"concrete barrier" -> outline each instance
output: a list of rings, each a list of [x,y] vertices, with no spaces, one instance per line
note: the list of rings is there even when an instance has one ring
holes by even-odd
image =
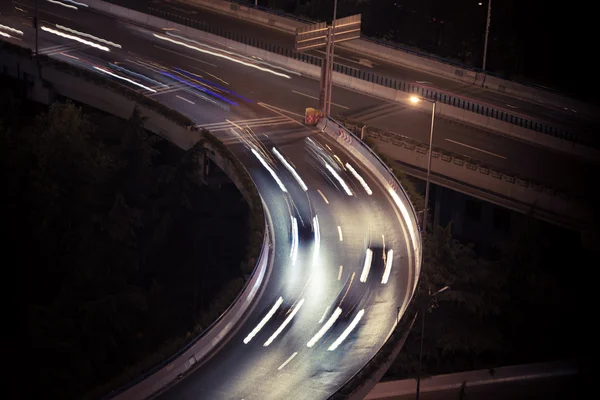
[[[581,229],[591,217],[593,213],[591,208],[577,199],[572,198],[550,187],[541,185],[506,171],[501,171],[475,160],[434,147],[432,155],[432,181],[455,190],[464,191],[457,187],[456,182],[461,182],[472,188],[477,188],[479,195],[471,189],[467,194],[507,207],[511,200],[518,204],[508,207],[520,212],[527,212],[533,207],[536,215],[541,218],[570,228]],[[379,150],[389,157],[422,171],[426,171],[429,148],[428,144],[415,141],[401,135],[367,127],[366,133],[371,139],[375,140]],[[356,132],[360,131],[361,125],[351,121],[344,121],[346,128]],[[449,178],[442,181],[436,180],[437,175]],[[490,198],[490,193],[496,194],[496,200]]]
[[[400,49],[393,45],[387,46],[376,43],[372,40],[361,39],[340,43],[340,47],[354,52],[361,55],[423,71],[471,85],[483,87],[506,94],[521,97],[534,102],[561,108],[575,109],[581,113],[585,112],[594,116],[598,111],[595,107],[557,93],[486,74],[475,69],[464,68],[433,57],[422,56],[412,52]],[[231,16],[272,28],[294,35],[297,27],[305,26],[311,22],[305,21],[299,21],[285,15],[258,9],[225,0],[175,0],[177,1]]]
[[[136,106],[142,116],[146,118],[145,128],[186,150],[195,145],[202,137],[201,133],[181,126],[155,111],[101,85],[56,69],[51,66],[39,66],[36,60],[3,51],[0,60],[0,66],[6,74],[29,82],[32,86],[29,93],[33,100],[41,101],[47,104],[52,102],[55,94],[71,99],[124,119],[129,118]],[[229,308],[189,347],[176,358],[144,379],[118,393],[114,399],[145,399],[177,379],[198,363],[204,360],[221,344],[223,340],[247,314],[265,279],[269,262],[272,224],[266,207],[263,202],[262,206],[265,211],[265,228],[262,248],[253,273],[241,292]],[[208,155],[230,178],[247,200],[253,206],[251,197],[242,183],[232,163],[207,143]]]
[[[319,80],[321,72],[320,67],[287,57],[260,49],[232,40],[227,39],[180,24],[156,17],[150,16],[99,0],[81,0],[96,10],[149,27],[160,29],[167,27],[177,29],[182,36],[199,41],[215,43],[249,57],[254,56],[260,57],[264,62],[279,66]],[[583,158],[595,163],[600,161],[600,151],[556,137],[530,130],[496,119],[488,117],[442,103],[438,103],[438,115],[450,119],[532,143],[557,151]],[[343,87],[376,97],[409,105],[409,93],[333,71],[333,82],[338,86]],[[421,104],[416,106],[425,109],[426,105]]]

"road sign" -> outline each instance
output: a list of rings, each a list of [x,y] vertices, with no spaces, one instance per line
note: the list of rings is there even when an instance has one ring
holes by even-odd
[[[328,38],[328,28],[327,23],[323,22],[298,28],[297,27],[295,39],[295,47],[296,51],[302,51],[313,50],[326,47]],[[332,24],[334,31],[333,35],[335,43],[360,38],[361,20],[361,14],[358,14],[344,18],[335,20]]]

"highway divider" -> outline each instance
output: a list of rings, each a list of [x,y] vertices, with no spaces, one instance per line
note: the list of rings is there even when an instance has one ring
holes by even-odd
[[[354,52],[362,57],[368,57],[411,68],[454,80],[470,85],[487,88],[502,93],[526,99],[544,106],[550,106],[577,110],[581,114],[595,115],[598,111],[596,107],[591,106],[580,101],[567,97],[556,91],[530,83],[504,79],[501,75],[496,74],[411,49],[395,43],[363,36],[361,39],[339,43],[340,47]],[[317,22],[262,7],[234,0],[175,0],[181,3],[195,6],[248,21],[294,35],[297,28]]]
[[[333,75],[333,81],[336,85],[386,100],[401,103],[411,107],[426,108],[426,104],[412,105],[409,101],[411,94],[430,99],[435,99],[438,103],[438,115],[446,118],[545,147],[596,162],[600,161],[600,151],[578,143],[586,140],[561,129],[520,116],[508,111],[481,105],[468,100],[442,93],[423,86],[382,77],[360,71],[336,63]],[[287,50],[282,50],[270,45],[260,48],[263,44],[256,40],[225,32],[223,37],[207,32],[204,25],[190,20],[175,22],[129,9],[99,0],[82,0],[95,10],[113,17],[133,22],[139,25],[160,30],[165,28],[177,30],[177,34],[194,40],[215,43],[249,57],[257,57],[265,63],[275,65],[315,79],[320,79],[322,59],[316,57]]]
[[[198,130],[192,120],[154,100],[93,72],[44,56],[33,57],[31,50],[0,41],[0,66],[4,73],[27,82],[29,98],[49,105],[57,95],[85,104],[124,119],[129,118],[136,106],[145,119],[144,128],[170,141],[185,150],[197,147],[200,156],[209,157],[232,180],[250,205],[254,230],[246,259],[247,267],[244,272],[249,274],[240,292],[227,309],[220,313],[210,325],[196,334],[194,338],[186,338],[188,342],[182,349],[178,343],[182,338],[173,341],[178,347],[172,349],[167,359],[155,359],[147,364],[135,366],[130,370],[140,370],[140,375],[118,377],[111,387],[99,388],[88,394],[87,398],[96,398],[112,389],[125,379],[130,382],[110,393],[104,398],[144,399],[173,382],[211,355],[235,329],[248,313],[263,285],[269,267],[272,224],[265,206],[250,175],[241,162],[224,144],[206,130]]]

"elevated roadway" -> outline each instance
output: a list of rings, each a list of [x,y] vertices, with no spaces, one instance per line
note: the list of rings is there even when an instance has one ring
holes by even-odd
[[[530,101],[517,96],[513,96],[425,72],[353,52],[338,46],[335,51],[336,55],[335,62],[355,69],[387,77],[410,82],[474,100],[480,104],[490,105],[511,113],[526,115],[537,120],[562,126],[571,131],[593,131],[600,122],[597,114],[589,113],[589,109],[567,109]],[[110,0],[110,2],[169,19],[184,18],[200,22],[209,26],[255,39],[291,50],[295,47],[293,34],[275,28],[256,24],[251,21],[200,7],[192,0],[153,0],[149,1],[131,0]],[[324,52],[320,50],[307,52],[318,57],[324,57]]]
[[[253,69],[244,59],[213,47],[211,54],[201,53],[158,38],[155,34],[166,37],[165,32],[151,32],[92,13],[84,8],[64,7],[74,3],[65,1],[60,6],[54,2],[40,2],[40,52],[120,81],[191,117],[200,126],[205,126],[230,146],[247,167],[265,201],[274,231],[273,266],[262,294],[245,320],[212,357],[163,394],[161,398],[326,399],[346,383],[384,344],[397,322],[397,307],[407,306],[417,279],[416,258],[409,240],[408,226],[384,187],[338,144],[319,132],[302,125],[302,116],[277,100],[277,92],[289,95],[290,87],[299,89],[310,80],[295,76],[287,77],[271,68]],[[27,25],[33,4],[20,2],[0,5],[3,38],[31,49],[35,46],[33,29]],[[298,109],[305,98],[294,98]]]

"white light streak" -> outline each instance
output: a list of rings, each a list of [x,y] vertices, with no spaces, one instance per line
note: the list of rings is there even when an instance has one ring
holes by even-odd
[[[391,272],[393,256],[393,251],[391,248],[387,253],[386,261],[386,265],[382,279],[381,283],[385,285],[388,281]]]
[[[250,333],[243,341],[247,345],[252,339],[264,326],[271,319],[283,302],[283,298],[279,297],[277,301],[269,311],[267,314],[260,322]]]
[[[370,270],[372,262],[372,257],[373,253],[371,249],[367,248],[366,253],[365,259],[362,272],[360,278],[360,282],[366,283]]]
[[[334,351],[347,337],[355,328],[356,326],[360,321],[364,314],[364,309],[361,309],[357,314],[353,320],[343,332],[339,337],[328,349],[330,351]]]
[[[323,322],[330,308],[330,306],[327,306],[325,311],[324,312],[322,316],[318,322],[319,324]]]
[[[296,217],[292,217],[292,247],[290,256],[292,260],[292,266],[294,266],[296,262],[298,250],[299,243],[298,236],[298,225]]]
[[[93,35],[78,31],[61,25],[56,24],[55,26],[58,28],[63,30],[80,36],[89,38],[100,42],[117,48],[122,48],[122,46],[113,42],[94,36]]]
[[[7,38],[11,38],[12,36],[4,32],[1,32],[0,30],[0,36],[7,37]]]
[[[372,191],[366,182],[361,175],[359,175],[357,171],[348,163],[346,163],[346,166],[361,184],[368,195],[372,195]]]
[[[297,181],[302,189],[306,192],[308,190],[307,187],[299,175],[296,171],[284,157],[279,153],[275,147],[273,147],[273,151],[276,156],[284,165]]]
[[[68,3],[69,3],[83,7],[89,8],[88,7],[88,5],[83,3],[81,3],[71,0],[62,0],[64,1]]]
[[[63,33],[63,32],[55,30],[54,29],[43,26],[42,25],[41,30],[69,39],[76,41],[80,43],[85,44],[91,47],[108,52],[111,50],[108,47],[100,45],[96,43],[83,39],[79,37]]]
[[[415,264],[418,270],[416,271],[417,275],[421,272],[419,270],[421,263],[420,257],[421,255],[418,246],[419,242],[417,239],[414,225],[413,224],[408,210],[398,195],[390,186],[387,190],[399,209],[405,221],[408,228],[410,238],[412,243],[415,256]]]
[[[324,163],[326,167],[338,181],[348,196],[352,196],[353,195],[351,191],[345,182],[342,178],[327,162]]]
[[[55,4],[60,5],[67,8],[78,10],[78,8],[72,5],[66,4],[63,3],[58,1],[52,0],[46,0],[49,2]]]
[[[18,35],[23,35],[23,32],[19,30],[8,26],[2,25],[0,23],[0,29],[3,29],[13,33],[20,34]]]
[[[339,238],[340,243],[342,240],[343,242],[343,236],[341,226],[337,226],[337,227]]]
[[[283,192],[287,193],[287,190],[283,183],[279,178],[275,172],[266,162],[254,148],[250,149],[254,155],[258,158],[261,163],[267,170],[272,176],[280,188]]]
[[[134,81],[130,79],[113,73],[105,69],[94,66],[94,69],[114,77],[120,79],[137,86],[154,93],[158,92],[157,91],[151,88]]]
[[[285,362],[278,367],[278,370],[280,370],[284,368],[298,353],[299,352],[294,352]]]
[[[337,280],[339,281],[341,278],[343,270],[343,266],[341,265],[340,264]]]
[[[292,78],[288,75],[274,71],[270,69],[261,67],[257,65],[245,62],[225,55],[210,51],[206,50],[178,41],[169,38],[158,34],[154,34],[155,37],[172,43],[181,45],[190,49],[192,49],[203,53],[208,54],[231,61],[250,67],[282,77],[289,79]]]
[[[318,258],[320,249],[320,228],[318,218],[318,216],[313,217],[314,234],[315,246],[313,256],[313,265],[315,264]]]
[[[324,335],[333,325],[342,313],[342,309],[338,306],[335,311],[327,321],[315,335],[310,340],[307,344],[307,347],[312,348]]]
[[[273,334],[264,344],[264,348],[271,344],[289,323],[298,312],[304,303],[304,299],[303,297],[298,303],[280,326]]]

